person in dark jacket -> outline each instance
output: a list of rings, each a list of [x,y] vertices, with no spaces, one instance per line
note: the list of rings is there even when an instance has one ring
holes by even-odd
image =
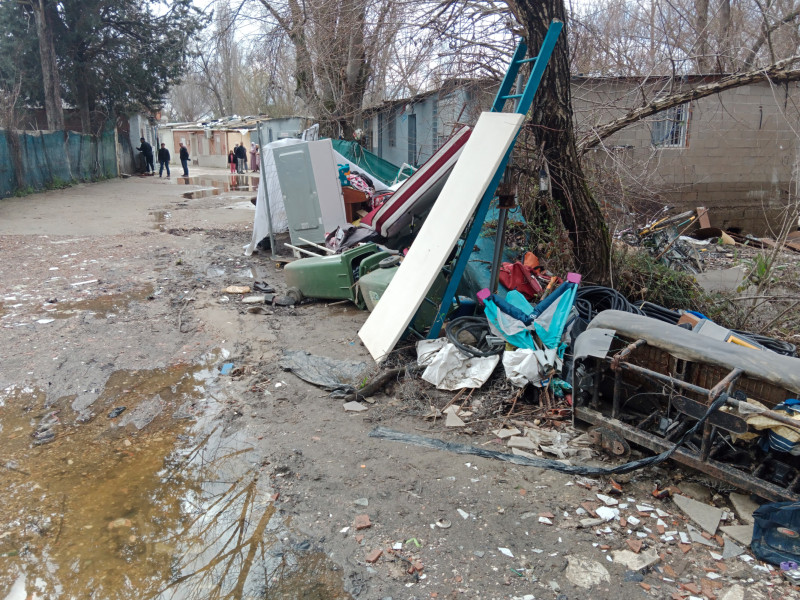
[[[169,151],[166,147],[165,143],[162,143],[157,155],[158,161],[160,165],[159,174],[159,178],[161,178],[164,169],[166,166],[167,179],[170,179],[170,171],[169,164],[171,157]]]
[[[237,158],[237,172],[241,174],[245,172],[246,166],[246,162],[247,152],[243,144],[239,144],[235,149],[235,153]]]
[[[183,143],[180,143],[180,150],[179,155],[182,167],[183,167],[183,177],[189,177],[188,166],[188,162],[190,157],[188,150]]]
[[[145,173],[155,173],[154,164],[153,157],[154,159],[152,146],[142,137],[140,140],[140,147],[136,149],[141,152],[145,160]]]

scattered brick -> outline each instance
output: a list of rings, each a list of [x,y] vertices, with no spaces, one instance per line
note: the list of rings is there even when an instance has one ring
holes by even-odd
[[[701,534],[705,539],[710,540],[712,539],[712,535],[707,532],[703,531]]]
[[[691,593],[696,595],[701,593],[700,588],[696,584],[692,583],[680,583],[680,588],[685,590]]]
[[[367,563],[376,563],[383,553],[383,549],[377,548],[370,552],[365,559]]]
[[[665,527],[662,525],[657,525],[657,529],[659,534],[662,535],[664,535],[666,530],[665,531]]]
[[[370,528],[372,525],[368,515],[365,514],[356,516],[354,523],[355,530],[360,530]]]
[[[691,544],[685,544],[679,543],[678,546],[680,549],[684,554],[690,551],[692,548]]]
[[[582,502],[581,505],[591,516],[597,518],[597,513],[595,512],[599,505],[598,503],[590,502]]]
[[[640,582],[640,588],[641,586],[644,590],[649,592],[651,589],[651,585],[644,582]]]
[[[610,546],[606,544],[603,544],[598,547],[602,550],[609,550],[610,548]]]
[[[620,526],[624,528],[625,527],[628,525],[627,520],[625,517],[621,517],[619,523],[620,521]]]
[[[665,564],[663,568],[664,571],[669,577],[674,579],[677,578],[677,574],[673,567],[669,564]]]
[[[553,513],[549,512],[540,512],[538,517],[542,517],[550,519],[554,519],[555,517]]]
[[[641,549],[643,544],[642,540],[637,539],[635,540],[631,539],[627,539],[626,542],[632,551],[636,553],[639,553]]]
[[[364,539],[364,535],[358,534],[360,535],[356,535],[355,538],[356,543],[360,544],[362,543]]]

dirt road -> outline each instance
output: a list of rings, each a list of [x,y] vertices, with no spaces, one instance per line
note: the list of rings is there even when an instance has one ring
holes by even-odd
[[[264,280],[282,292],[282,271],[266,254],[242,255],[251,235],[253,181],[206,169],[196,184],[137,177],[0,201],[0,336],[0,503],[0,599],[51,598],[467,598],[670,598],[676,595],[726,599],[800,597],[783,579],[753,560],[715,560],[703,544],[678,545],[688,520],[672,502],[652,499],[653,482],[676,483],[674,469],[652,469],[627,480],[613,505],[623,518],[581,527],[601,505],[609,483],[368,437],[376,425],[502,451],[501,441],[486,430],[500,424],[505,411],[496,392],[474,397],[489,420],[456,434],[422,415],[448,399],[418,381],[395,385],[362,412],[344,412],[341,402],[281,369],[277,360],[289,350],[372,364],[356,335],[367,314],[350,305],[309,304],[292,307],[252,306],[222,289]],[[696,484],[686,487],[706,501],[717,492]],[[636,569],[636,556],[651,564]]]

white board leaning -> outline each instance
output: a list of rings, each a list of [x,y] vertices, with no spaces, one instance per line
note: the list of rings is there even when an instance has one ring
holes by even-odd
[[[380,362],[391,352],[414,316],[482,198],[507,151],[523,123],[524,115],[513,113],[494,113],[484,112],[480,117],[451,174],[402,263],[377,305],[359,332],[359,336],[374,359]]]

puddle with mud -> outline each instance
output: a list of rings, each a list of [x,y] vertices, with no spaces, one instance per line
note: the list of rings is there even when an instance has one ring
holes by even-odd
[[[224,179],[198,176],[185,178],[181,178],[178,182],[187,185],[194,185],[205,186],[201,189],[183,193],[182,197],[189,199],[195,199],[207,197],[231,191],[243,191],[254,192],[258,190],[259,177],[251,175],[231,175]]]
[[[153,217],[155,224],[150,227],[153,229],[164,231],[166,228],[167,219],[171,218],[171,213],[167,211],[163,210],[156,210],[154,211],[150,211],[149,215]]]
[[[127,292],[113,293],[82,300],[64,301],[43,305],[48,318],[65,319],[78,315],[83,312],[93,313],[96,318],[105,318],[110,314],[116,314],[125,309],[133,302],[142,302],[154,294],[154,288],[151,284]]]
[[[113,600],[166,599],[201,600],[231,598],[346,598],[341,575],[322,552],[294,533],[273,505],[268,477],[260,472],[265,460],[255,440],[240,432],[227,430],[217,418],[227,405],[215,399],[218,356],[212,354],[204,364],[178,364],[162,369],[114,372],[94,401],[80,405],[83,417],[77,420],[72,397],[48,400],[44,391],[32,385],[0,389],[0,442],[4,486],[0,486],[3,517],[0,521],[0,588],[6,600],[92,598]],[[51,442],[39,446],[35,434],[44,428],[55,433]],[[113,408],[126,410],[112,419]]]

